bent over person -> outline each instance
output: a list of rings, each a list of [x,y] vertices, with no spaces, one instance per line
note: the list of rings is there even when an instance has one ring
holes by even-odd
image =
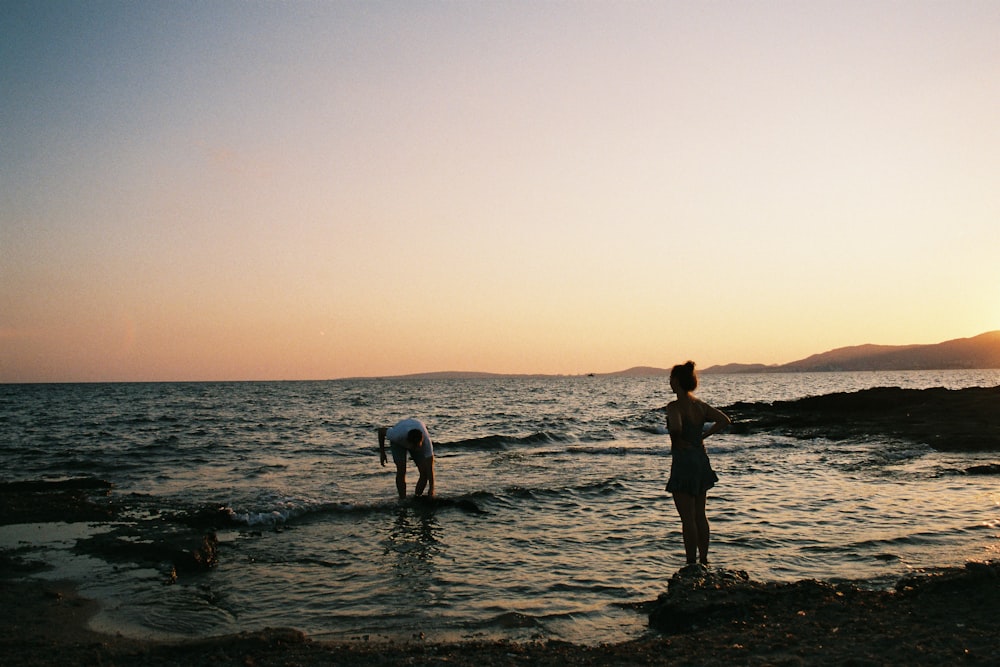
[[[434,495],[433,445],[425,424],[419,420],[410,418],[400,421],[391,428],[381,427],[378,432],[381,465],[386,466],[387,456],[385,448],[386,440],[389,441],[393,461],[396,467],[396,485],[400,500],[406,498],[406,465],[407,455],[412,458],[418,470],[419,476],[415,489],[415,496],[421,496],[427,487],[429,497]]]

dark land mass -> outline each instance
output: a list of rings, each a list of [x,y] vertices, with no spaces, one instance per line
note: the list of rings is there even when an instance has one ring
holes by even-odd
[[[870,344],[839,348],[785,364],[769,365],[754,363],[733,363],[708,367],[699,371],[708,374],[892,371],[917,370],[964,370],[1000,368],[1000,331],[992,331],[976,336],[927,345],[919,344],[897,346],[875,345]],[[621,377],[655,377],[668,376],[671,369],[649,366],[636,366],[625,370],[607,373],[590,373],[575,375],[515,374],[455,371],[434,372],[384,377],[389,380],[480,379],[513,378],[517,379],[548,378]]]
[[[730,433],[742,434],[771,431],[802,438],[824,437],[834,440],[865,437],[877,434],[923,443],[939,450],[1000,451],[1000,387],[976,387],[952,390],[942,388],[916,389],[885,387],[846,393],[836,393],[787,401],[776,401],[772,403],[737,403],[722,409],[734,420]]]
[[[969,338],[958,339],[930,345],[884,346],[866,346],[843,348],[784,365],[783,370],[788,371],[808,370],[812,371],[919,370],[1000,368],[1000,330]]]
[[[704,373],[771,373],[794,372],[831,372],[990,369],[1000,368],[1000,331],[993,331],[969,338],[957,339],[936,344],[892,346],[876,345],[864,345],[840,348],[781,365],[745,364],[729,364],[705,368]]]
[[[1000,368],[1000,331],[991,331],[971,338],[960,338],[930,345],[856,345],[852,347],[842,347],[785,364],[772,365],[758,364],[728,364],[706,368],[704,373],[811,373],[834,372],[888,371],[968,370],[986,368]]]

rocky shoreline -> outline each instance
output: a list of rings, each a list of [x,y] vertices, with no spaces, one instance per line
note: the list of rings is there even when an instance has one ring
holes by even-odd
[[[900,581],[894,591],[868,591],[852,585],[805,581],[789,584],[767,584],[750,581],[740,572],[703,570],[677,573],[660,599],[649,603],[650,623],[661,630],[661,637],[621,643],[584,646],[556,642],[516,643],[502,641],[443,644],[421,643],[330,643],[315,641],[295,630],[282,628],[179,643],[148,642],[96,634],[84,626],[95,605],[76,596],[70,587],[18,579],[0,578],[0,660],[5,665],[235,666],[284,665],[315,667],[322,665],[455,665],[473,667],[517,665],[773,665],[879,665],[1000,664],[1000,561],[912,575]]]

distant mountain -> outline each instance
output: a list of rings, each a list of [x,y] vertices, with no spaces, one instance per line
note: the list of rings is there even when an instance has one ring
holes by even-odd
[[[637,377],[660,377],[669,375],[671,369],[667,369],[645,366],[636,366],[622,371],[598,374],[601,376],[614,376]]]
[[[733,374],[740,373],[761,373],[774,372],[775,366],[770,366],[762,364],[751,364],[731,363],[729,364],[712,366],[703,370],[699,369],[699,373]]]
[[[414,380],[457,379],[481,379],[504,378],[515,378],[519,379],[532,378],[557,377],[580,377],[578,376],[548,375],[542,374],[508,374],[484,372],[466,371],[440,371],[391,376],[383,376],[379,379],[395,380],[399,379]],[[344,378],[347,379],[363,379],[361,378]]]
[[[715,374],[863,371],[920,370],[989,369],[1000,368],[1000,331],[992,331],[970,338],[957,339],[936,344],[891,346],[870,344],[840,348],[781,365],[731,363],[699,369],[700,373]],[[671,369],[646,366],[637,366],[622,371],[607,373],[593,373],[577,375],[510,374],[456,371],[434,372],[387,377],[383,379],[460,379],[578,377],[663,377],[669,375]]]
[[[710,367],[701,371],[705,373],[745,373],[863,371],[979,369],[1000,368],[1000,331],[992,331],[970,338],[957,339],[936,344],[892,346],[876,345],[864,345],[840,348],[781,365],[741,364],[732,364]]]

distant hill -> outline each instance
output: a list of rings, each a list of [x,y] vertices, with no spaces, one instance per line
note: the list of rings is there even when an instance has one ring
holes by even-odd
[[[741,373],[869,371],[909,370],[944,370],[1000,368],[1000,331],[992,331],[970,338],[957,339],[936,344],[892,346],[876,345],[864,345],[840,348],[781,365],[741,364],[732,364],[710,367],[701,371],[705,373]]]
[[[751,364],[731,363],[729,364],[712,366],[705,369],[699,369],[698,373],[732,374],[737,373],[759,373],[774,372],[775,366],[770,366],[762,364]]]
[[[597,375],[604,376],[645,377],[660,377],[669,375],[671,369],[667,369],[645,366],[636,366],[626,370],[610,373],[603,373]]]
[[[485,372],[465,371],[440,371],[391,376],[383,376],[379,379],[397,380],[395,379],[418,380],[451,379],[479,379],[510,378],[523,379],[553,377],[581,377],[579,376],[549,375],[541,374],[506,374]],[[344,378],[347,379],[363,379],[361,378]]]
[[[818,372],[859,371],[985,369],[1000,368],[1000,331],[992,331],[970,338],[957,339],[936,344],[891,346],[869,344],[840,348],[781,365],[732,363],[699,369],[700,373],[715,374]],[[671,369],[646,366],[637,366],[621,371],[606,373],[592,373],[576,375],[506,374],[458,371],[431,372],[389,377],[383,379],[460,379],[578,377],[661,377],[669,375]]]

